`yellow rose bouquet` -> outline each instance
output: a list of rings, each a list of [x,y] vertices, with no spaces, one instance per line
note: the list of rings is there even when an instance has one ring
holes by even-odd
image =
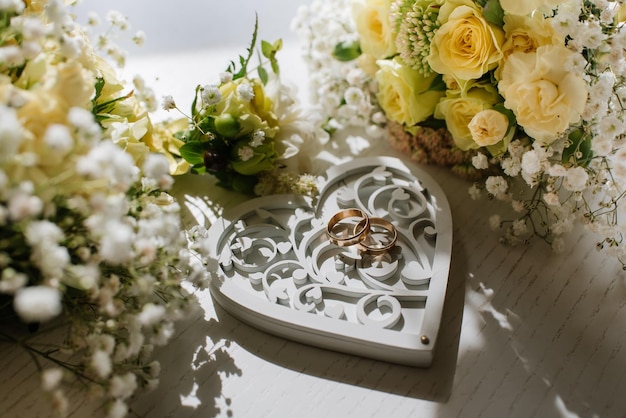
[[[489,196],[510,203],[515,213],[509,220],[495,214],[489,221],[494,228],[503,231],[507,243],[525,242],[534,235],[543,238],[556,250],[563,249],[563,235],[580,223],[601,235],[597,246],[626,263],[625,225],[618,217],[626,190],[625,135],[626,61],[624,55],[626,36],[623,20],[625,6],[622,1],[598,0],[356,0],[343,2],[347,13],[334,13],[326,2],[318,0],[309,9],[302,10],[293,23],[308,46],[304,57],[315,70],[333,60],[337,73],[344,74],[343,84],[326,75],[313,77],[313,89],[323,90],[322,84],[331,80],[337,96],[343,96],[336,106],[323,109],[336,126],[356,126],[345,115],[355,88],[362,90],[362,108],[369,107],[369,131],[378,132],[385,127],[390,143],[419,162],[448,165],[458,173],[477,182],[470,189],[471,198],[477,198],[486,191]],[[343,29],[318,33],[313,29],[322,26]],[[347,76],[361,70],[361,77]]]
[[[272,69],[270,73],[260,64],[254,69],[249,68],[256,46],[258,23],[255,28],[247,55],[239,57],[239,63],[231,62],[226,71],[221,74],[219,83],[200,85],[196,88],[190,114],[178,120],[164,122],[157,127],[161,137],[166,137],[160,150],[169,156],[172,174],[181,174],[189,171],[195,174],[211,174],[217,178],[219,186],[249,195],[265,195],[275,193],[292,193],[313,196],[317,193],[316,178],[305,173],[312,167],[308,157],[313,154],[308,152],[319,143],[315,125],[304,118],[291,90],[280,82],[276,54],[281,49],[282,41],[271,43],[262,40],[260,53]],[[171,96],[165,96],[163,103],[164,110],[179,109]]]
[[[0,348],[24,353],[32,368],[41,372],[41,389],[54,408],[50,416],[64,416],[72,410],[66,395],[82,388],[102,401],[111,416],[122,417],[129,411],[126,402],[141,388],[151,388],[158,384],[160,366],[152,357],[154,347],[166,344],[173,335],[175,323],[188,311],[194,300],[183,283],[204,286],[205,270],[191,265],[186,235],[182,232],[179,205],[167,192],[172,183],[167,160],[160,154],[150,153],[144,142],[150,138],[151,128],[145,103],[117,80],[111,67],[96,54],[83,29],[72,17],[71,8],[60,0],[36,1],[11,0],[0,3]]]

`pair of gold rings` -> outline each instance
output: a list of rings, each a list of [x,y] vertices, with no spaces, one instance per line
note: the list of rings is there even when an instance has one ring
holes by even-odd
[[[339,211],[331,217],[327,226],[326,235],[333,244],[342,247],[357,245],[360,250],[366,254],[377,255],[389,252],[395,245],[398,237],[398,233],[395,227],[385,219],[377,217],[369,217],[363,210],[351,208]],[[386,240],[381,242],[372,237],[375,233],[377,235],[382,232],[386,237]]]

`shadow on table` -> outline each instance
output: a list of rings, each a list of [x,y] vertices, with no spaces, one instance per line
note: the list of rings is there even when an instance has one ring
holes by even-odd
[[[214,303],[220,324],[230,329],[232,340],[250,352],[270,362],[301,373],[356,386],[403,396],[439,402],[444,402],[450,397],[456,364],[464,304],[465,286],[463,260],[458,251],[453,247],[453,263],[450,274],[437,345],[431,367],[423,368],[399,365],[318,348],[274,336],[270,337],[264,332],[242,323],[220,307],[218,303]]]
[[[240,376],[242,372],[237,366],[227,350],[231,342],[227,339],[230,331],[215,319],[204,319],[205,312],[198,306],[197,311],[188,319],[177,324],[178,333],[168,346],[159,348],[156,353],[162,367],[159,386],[151,392],[140,394],[131,406],[132,412],[140,416],[161,417],[224,416],[231,416],[229,408],[230,400],[222,395],[223,384],[222,379],[234,375]]]

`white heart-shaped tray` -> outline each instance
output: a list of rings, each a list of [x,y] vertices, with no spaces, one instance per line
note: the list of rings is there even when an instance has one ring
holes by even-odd
[[[244,322],[278,336],[320,347],[396,363],[426,367],[431,364],[441,318],[449,273],[452,239],[452,223],[448,201],[440,187],[431,177],[415,166],[409,168],[399,159],[387,157],[357,159],[329,169],[316,205],[309,199],[291,195],[275,195],[248,200],[227,212],[212,225],[209,231],[209,267],[218,277],[211,283],[211,292],[215,300],[227,311]],[[398,231],[397,247],[389,253],[377,256],[362,254],[354,247],[339,247],[329,242],[325,234],[328,220],[340,209],[358,208],[373,216],[390,221]]]

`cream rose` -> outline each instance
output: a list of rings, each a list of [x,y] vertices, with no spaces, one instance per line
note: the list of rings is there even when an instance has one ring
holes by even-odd
[[[551,9],[561,4],[565,0],[500,0],[501,7],[507,14],[522,15],[530,15],[534,10],[541,9]]]
[[[570,62],[574,53],[563,46],[541,46],[533,53],[516,52],[510,55],[503,65],[498,86],[500,93],[505,99],[504,106],[513,111],[517,119],[517,123],[535,140],[548,144],[552,142],[570,126],[580,120],[587,98],[587,86],[584,80],[577,74],[567,71],[564,63]]]
[[[436,118],[445,120],[447,129],[451,134],[455,143],[459,149],[466,151],[466,150],[479,148],[479,144],[474,141],[469,125],[476,114],[492,107],[497,101],[497,94],[481,87],[473,87],[466,93],[462,95],[453,95],[440,100],[436,108],[434,114]]]
[[[390,9],[393,1],[389,0],[355,0],[352,6],[352,13],[361,42],[361,48],[364,53],[378,59],[388,58],[396,53],[394,36],[390,18]]]
[[[378,100],[388,118],[404,125],[411,126],[423,121],[433,114],[435,106],[444,93],[440,91],[428,90],[436,75],[426,78],[417,71],[402,64],[398,56],[391,60],[378,60],[379,69],[375,76],[379,86]]]
[[[506,40],[501,48],[505,58],[514,52],[534,52],[539,46],[564,44],[564,39],[558,35],[551,24],[549,19],[544,19],[541,14],[534,14],[530,16],[505,15],[503,27],[506,35]]]
[[[469,130],[475,143],[481,147],[494,145],[504,139],[509,127],[509,123],[508,119],[504,114],[492,109],[486,109],[475,114],[468,125]]]
[[[464,4],[469,2],[460,2],[461,4],[450,4],[456,2],[451,2],[442,6],[439,18],[443,23],[434,36],[431,43],[431,49],[428,61],[432,69],[439,74],[453,75],[457,78],[466,80],[479,78],[488,71],[496,67],[503,57],[501,46],[504,41],[504,34],[502,30],[486,21],[477,7]],[[473,1],[468,3],[473,5]]]

